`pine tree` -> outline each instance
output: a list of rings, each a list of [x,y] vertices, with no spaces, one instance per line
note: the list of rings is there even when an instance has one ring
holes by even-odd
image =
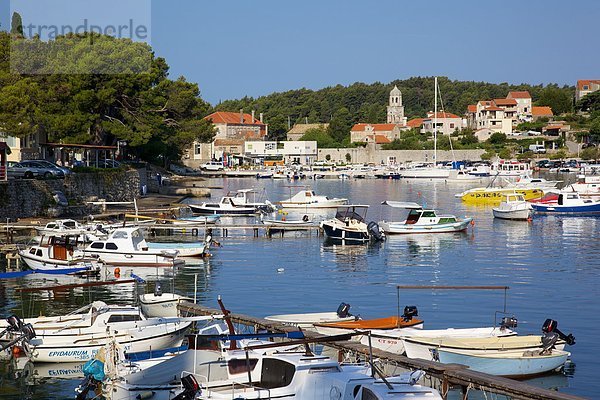
[[[14,12],[12,16],[11,25],[11,34],[20,36],[24,36],[23,25],[22,18],[19,13],[15,12]]]

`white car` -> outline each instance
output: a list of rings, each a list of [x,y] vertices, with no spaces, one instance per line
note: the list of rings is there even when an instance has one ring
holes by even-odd
[[[224,167],[222,162],[215,161],[211,161],[201,165],[200,168],[204,170],[211,171],[217,171],[224,170]]]

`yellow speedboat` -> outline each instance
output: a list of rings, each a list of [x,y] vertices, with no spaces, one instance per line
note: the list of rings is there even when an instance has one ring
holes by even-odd
[[[509,194],[522,194],[525,198],[525,200],[530,200],[540,198],[544,196],[544,191],[539,188],[475,188],[460,194],[462,201],[468,204],[479,205],[499,205],[502,201],[503,197]]]

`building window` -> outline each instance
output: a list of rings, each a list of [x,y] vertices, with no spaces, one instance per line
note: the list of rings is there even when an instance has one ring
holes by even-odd
[[[282,142],[278,142],[277,145],[277,149],[279,150],[283,150],[284,148],[284,143]]]
[[[249,150],[252,150],[253,148],[253,144],[248,144],[247,146]]]
[[[450,127],[452,130],[455,126],[455,124],[454,123],[450,123]]]
[[[197,144],[194,147],[194,153],[198,155],[201,154],[201,145]]]
[[[589,90],[589,86],[585,85],[583,87],[584,92],[585,91]]]
[[[265,150],[275,150],[276,148],[276,143],[265,143]]]

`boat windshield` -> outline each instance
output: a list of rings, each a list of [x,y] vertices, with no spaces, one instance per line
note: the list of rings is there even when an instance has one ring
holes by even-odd
[[[415,224],[419,219],[421,215],[422,211],[420,210],[410,210],[406,220],[406,224]]]
[[[360,214],[356,211],[363,211],[359,209],[350,208],[346,209],[342,209],[337,211],[336,216],[335,218],[341,221],[345,221],[347,219],[353,219],[358,221],[363,222],[365,221],[364,217],[366,214],[366,207],[364,212],[362,213],[363,215]]]
[[[131,235],[134,249],[138,249],[138,246],[144,239],[139,230],[134,230]]]

